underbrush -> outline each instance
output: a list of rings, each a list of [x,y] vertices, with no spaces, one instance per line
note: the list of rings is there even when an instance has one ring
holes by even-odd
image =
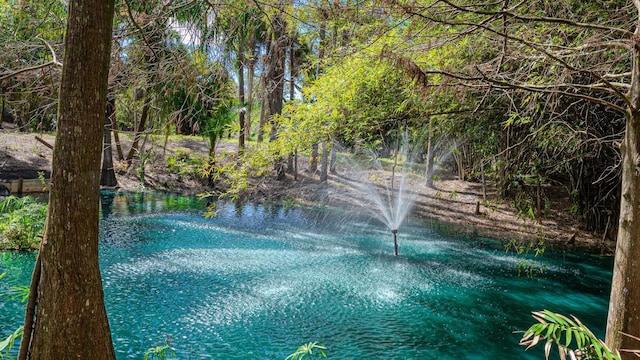
[[[9,196],[0,202],[0,249],[7,250],[36,250],[39,246],[40,240],[38,235],[43,233],[46,216],[47,205],[36,200],[30,197],[21,197]]]
[[[184,148],[178,148],[173,155],[167,157],[167,167],[169,172],[176,174],[182,179],[191,178],[202,180],[206,178],[205,171],[210,166],[208,158],[205,156],[199,155],[188,149]]]

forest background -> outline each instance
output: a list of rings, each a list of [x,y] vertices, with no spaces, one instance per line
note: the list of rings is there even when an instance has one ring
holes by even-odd
[[[629,51],[617,50],[612,39],[586,40],[604,22],[623,26],[633,21],[634,14],[626,3],[564,2],[557,4],[511,5],[528,18],[515,18],[506,12],[508,1],[491,14],[479,5],[461,10],[446,2],[425,5],[388,2],[305,2],[295,3],[241,2],[127,2],[117,3],[110,72],[107,121],[115,136],[115,166],[130,166],[134,159],[152,155],[137,153],[146,134],[189,134],[209,137],[212,156],[220,136],[231,134],[238,140],[237,156],[245,156],[232,168],[211,166],[208,170],[230,182],[236,192],[246,191],[246,176],[261,174],[275,161],[277,178],[296,170],[286,162],[299,151],[310,157],[309,169],[326,179],[334,143],[355,152],[370,149],[389,158],[406,130],[423,148],[414,160],[432,166],[437,162],[449,164],[462,180],[494,182],[505,197],[516,199],[516,207],[532,217],[540,216],[559,192],[571,199],[565,209],[582,220],[586,227],[614,239],[619,210],[621,163],[620,146],[625,132],[624,100],[614,96],[624,91]],[[3,124],[11,123],[22,131],[50,132],[56,129],[57,96],[66,10],[64,2],[4,2],[2,13],[3,67],[0,79]],[[536,21],[548,16],[569,16],[575,24]],[[135,142],[123,149],[118,135],[131,133]],[[576,23],[597,23],[596,29],[583,29]],[[115,185],[116,178],[105,178],[102,185]],[[247,155],[243,149],[252,141]]]

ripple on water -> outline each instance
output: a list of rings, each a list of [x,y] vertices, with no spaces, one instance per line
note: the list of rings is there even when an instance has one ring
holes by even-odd
[[[578,261],[543,258],[550,275],[532,280],[517,278],[515,268],[516,258],[493,248],[436,234],[423,226],[407,226],[399,235],[401,257],[392,256],[393,243],[387,230],[358,219],[353,224],[343,218],[337,232],[322,220],[305,220],[297,224],[281,212],[246,206],[235,211],[223,208],[219,219],[204,219],[187,214],[156,214],[103,222],[104,245],[101,249],[105,294],[119,359],[140,358],[145,349],[170,337],[184,358],[271,359],[283,358],[305,341],[320,341],[326,345],[332,358],[435,359],[498,358],[505,353],[516,352],[526,359],[529,353],[522,353],[512,332],[531,324],[529,312],[544,307],[570,307],[566,291],[573,288],[571,299],[578,300],[581,308],[600,321],[606,317],[606,296],[585,290],[577,279],[587,277],[587,282],[601,284],[606,277],[597,265],[586,267]],[[474,354],[460,353],[470,343],[485,342],[491,338],[493,343],[474,348]],[[239,214],[257,216],[256,220],[238,218]]]

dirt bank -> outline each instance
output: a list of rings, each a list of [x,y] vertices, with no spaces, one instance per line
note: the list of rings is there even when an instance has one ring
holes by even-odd
[[[601,253],[610,253],[613,247],[612,242],[602,240],[601,235],[584,231],[578,221],[563,209],[565,204],[560,197],[547,211],[541,223],[520,217],[508,201],[502,201],[489,183],[486,196],[483,200],[482,185],[446,177],[435,183],[435,188],[417,187],[414,214],[446,224],[460,233],[494,238],[502,240],[537,241],[543,237],[552,248],[579,248]],[[116,165],[120,190],[127,191],[152,190],[190,194],[203,193],[211,189],[206,182],[169,171],[166,160],[177,153],[186,151],[203,156],[208,155],[208,142],[201,137],[186,137],[174,138],[165,145],[162,137],[149,137],[145,143],[145,149],[154,149],[145,167],[145,185],[140,182],[140,162],[135,162],[128,170],[122,165]],[[349,173],[354,169],[338,168],[337,174],[332,175],[327,183],[319,182],[317,176],[300,170],[297,181],[290,176],[284,181],[276,181],[270,178],[258,179],[250,182],[252,191],[247,197],[259,201],[276,201],[287,198],[306,203],[352,208],[357,211],[371,205],[358,190],[361,184]],[[51,169],[52,151],[36,139],[34,134],[0,131],[0,179],[10,179],[43,171],[47,174]],[[217,152],[233,152],[235,145],[223,142]],[[54,144],[53,135],[39,134],[46,142]],[[123,148],[128,149],[130,138],[122,136]],[[375,176],[382,181],[391,175],[383,173]],[[304,169],[305,159],[300,159],[300,168]]]

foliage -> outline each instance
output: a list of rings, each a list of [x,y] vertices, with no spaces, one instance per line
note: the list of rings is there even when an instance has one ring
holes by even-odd
[[[198,178],[202,179],[208,172],[210,167],[209,158],[195,154],[192,150],[185,148],[177,148],[173,154],[167,157],[167,161],[168,171],[169,171],[178,175],[183,179],[192,178]]]
[[[554,345],[557,347],[560,358],[564,360],[568,356],[573,360],[577,359],[620,360],[620,354],[609,349],[604,342],[596,337],[579,319],[574,316],[569,317],[546,310],[533,312],[533,316],[538,322],[525,331],[519,345],[525,346],[528,349],[536,345],[541,341],[545,341],[545,358],[549,359],[551,349]]]
[[[167,344],[163,345],[159,345],[148,349],[147,350],[144,355],[143,360],[164,360],[168,359],[177,358],[176,354],[173,348],[172,348]]]
[[[14,360],[14,359],[10,354],[10,352],[13,348],[17,340],[21,339],[23,332],[23,327],[21,326],[17,329],[5,339],[0,342],[0,359]]]
[[[513,251],[519,259],[516,264],[517,272],[519,277],[524,273],[527,277],[532,278],[545,272],[546,266],[536,261],[536,258],[543,255],[546,249],[546,242],[544,238],[541,238],[536,241],[530,241],[527,243],[523,244],[514,239],[506,243],[504,247],[506,252]]]
[[[414,85],[410,79],[406,79],[403,74],[395,71],[392,65],[372,58],[370,54],[349,56],[329,68],[319,77],[305,88],[303,94],[305,101],[291,104],[285,111],[290,118],[289,122],[281,122],[279,136],[288,136],[300,145],[322,141],[331,138],[348,145],[360,142],[379,149],[392,147],[393,137],[399,124],[414,123],[419,122],[422,103],[418,94],[412,91]]]
[[[0,202],[0,248],[7,249],[32,250],[38,248],[40,240],[37,236],[43,233],[46,217],[47,205],[40,202],[28,196],[20,198],[13,196],[9,196]]]
[[[220,105],[207,119],[206,125],[205,134],[209,140],[210,152],[210,157],[215,157],[215,149],[219,138],[221,138],[224,132],[233,121],[235,115],[231,108],[231,101],[223,101]]]
[[[22,131],[50,131],[56,127],[56,108],[58,88],[57,83],[60,77],[61,46],[66,18],[66,2],[61,0],[25,2],[19,2],[2,0],[0,6],[0,66],[0,98],[5,102],[2,107],[5,112],[4,120],[12,122]]]
[[[285,360],[297,360],[310,359],[315,357],[318,358],[327,358],[325,351],[326,347],[322,346],[317,342],[310,342],[300,346],[296,351],[285,358]]]
[[[23,326],[20,326],[11,334],[6,338],[0,342],[0,359],[5,359],[12,360],[14,359],[10,354],[17,340],[21,339],[23,332]],[[23,303],[27,300],[29,293],[29,288],[25,286],[21,286],[17,287],[13,286],[12,289],[13,296],[19,297]],[[0,279],[4,278],[7,274],[5,273],[0,274]]]

